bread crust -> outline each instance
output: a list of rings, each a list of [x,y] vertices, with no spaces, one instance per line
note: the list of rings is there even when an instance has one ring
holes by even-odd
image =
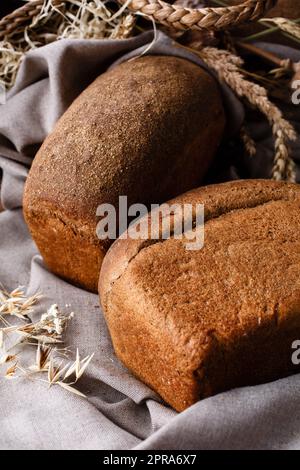
[[[166,200],[198,185],[206,172],[220,142],[224,130],[225,120],[221,97],[217,82],[205,71],[191,62],[175,57],[149,56],[124,63],[101,75],[78,97],[59,121],[55,129],[47,138],[34,159],[26,185],[24,199],[24,214],[33,237],[49,268],[62,277],[89,290],[96,291],[101,263],[108,244],[99,242],[96,235],[96,208],[103,203],[111,203],[117,208],[119,195],[127,195],[128,205],[139,202],[148,205]],[[83,259],[71,255],[77,245],[76,240],[86,245],[84,252],[88,260],[88,269]],[[76,224],[76,236],[71,230]],[[57,222],[57,214],[64,224]]]
[[[100,298],[117,356],[133,373],[156,391],[168,403],[180,412],[200,399],[235,387],[262,383],[280,378],[300,369],[291,363],[292,342],[300,338],[300,185],[260,180],[250,180],[214,185],[194,190],[170,201],[180,203],[205,203],[205,245],[201,251],[186,251],[183,240],[119,240],[112,245],[102,265],[99,284]]]

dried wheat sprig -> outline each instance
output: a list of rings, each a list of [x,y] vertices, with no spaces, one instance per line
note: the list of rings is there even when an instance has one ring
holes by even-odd
[[[240,98],[245,98],[252,105],[263,113],[270,123],[275,141],[275,149],[274,164],[272,172],[272,177],[276,180],[287,180],[295,183],[296,178],[295,165],[291,158],[288,145],[290,141],[296,140],[297,135],[295,130],[291,124],[283,118],[281,111],[268,99],[266,90],[262,87],[254,83],[249,81],[244,77],[242,69],[243,63],[241,58],[230,53],[230,52],[210,47],[206,47],[198,52],[200,56],[209,67],[216,71],[220,80],[225,82]]]
[[[281,17],[276,17],[274,18],[265,18],[261,20],[260,21],[271,23],[276,25],[281,30],[288,33],[297,39],[300,39],[300,28],[294,21]]]
[[[242,126],[242,128],[240,130],[240,135],[241,141],[242,141],[246,151],[250,157],[252,157],[256,155],[257,151],[256,144],[255,142],[249,134],[244,126]]]

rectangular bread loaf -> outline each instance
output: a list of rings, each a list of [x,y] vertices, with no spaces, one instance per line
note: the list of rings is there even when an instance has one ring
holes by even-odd
[[[257,384],[274,380],[299,370],[292,362],[292,343],[300,337],[300,191],[298,185],[265,181],[240,181],[198,189],[172,200],[178,203],[205,203],[205,240],[203,249],[189,252],[185,247],[185,239],[149,240],[117,240],[109,251],[102,266],[99,287],[101,300],[117,356],[138,377],[150,386],[168,403],[180,412],[200,399],[236,387]]]

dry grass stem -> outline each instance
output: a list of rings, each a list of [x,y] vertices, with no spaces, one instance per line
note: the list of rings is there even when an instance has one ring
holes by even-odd
[[[127,11],[124,6],[119,8],[116,12],[112,12],[107,0],[70,0],[60,6],[54,6],[51,0],[45,0],[42,8],[39,14],[33,17],[30,24],[23,30],[13,34],[7,35],[3,41],[0,41],[0,84],[8,89],[12,87],[15,81],[18,70],[25,53],[31,50],[63,38],[78,39],[123,39],[130,36],[135,24],[135,16]]]

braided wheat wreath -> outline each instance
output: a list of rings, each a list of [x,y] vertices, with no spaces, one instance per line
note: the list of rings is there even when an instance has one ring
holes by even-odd
[[[260,17],[277,3],[277,0],[247,0],[239,5],[223,7],[192,9],[169,4],[160,0],[119,0],[120,3],[125,5],[133,12],[141,14],[150,19],[161,24],[181,30],[193,29],[204,30],[202,29],[217,30],[232,27],[247,21],[251,21]],[[45,0],[32,0],[0,21],[0,40],[6,35],[18,30],[40,12]],[[53,5],[62,5],[69,0],[52,0]]]
[[[185,8],[180,6],[172,5],[160,0],[131,0],[128,4],[128,0],[119,0],[120,3],[127,4],[128,8],[136,13],[140,13],[161,24],[181,30],[192,29],[204,30],[202,29],[218,30],[238,25],[246,21],[252,21],[264,15],[265,12],[275,6],[278,0],[247,0],[239,5],[224,7],[215,7],[195,9]]]

